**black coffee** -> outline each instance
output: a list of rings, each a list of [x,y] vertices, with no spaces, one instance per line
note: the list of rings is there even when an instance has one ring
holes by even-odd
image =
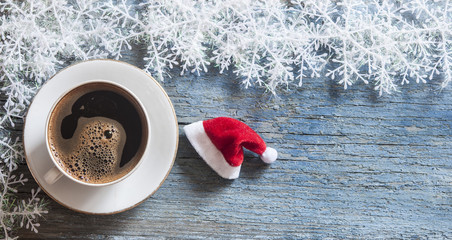
[[[62,168],[74,178],[90,183],[105,183],[113,181],[122,177],[134,168],[142,156],[147,140],[147,134],[148,130],[143,111],[137,102],[129,93],[114,85],[96,82],[83,85],[67,93],[56,105],[49,119],[48,132],[48,138],[51,151],[54,157]]]

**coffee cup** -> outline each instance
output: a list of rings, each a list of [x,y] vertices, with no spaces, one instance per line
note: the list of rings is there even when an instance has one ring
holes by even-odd
[[[150,141],[150,127],[148,114],[139,99],[127,88],[117,83],[106,80],[91,80],[76,86],[63,93],[53,105],[47,117],[45,138],[47,150],[53,164],[43,177],[47,184],[55,184],[63,175],[77,183],[95,187],[111,185],[123,180],[132,174],[139,166],[142,161],[143,155]]]

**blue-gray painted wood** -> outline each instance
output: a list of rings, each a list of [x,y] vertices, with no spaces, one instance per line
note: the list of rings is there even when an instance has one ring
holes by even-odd
[[[41,222],[38,235],[21,229],[18,234],[24,238],[119,239],[177,238],[292,239],[332,239],[355,238],[364,239],[387,238],[452,238],[452,93],[451,86],[439,92],[437,84],[412,84],[403,87],[400,93],[378,97],[372,86],[357,84],[346,90],[326,78],[306,79],[302,88],[287,91],[283,90],[275,97],[258,88],[244,89],[238,84],[239,80],[230,72],[221,75],[212,67],[207,74],[179,76],[176,72],[162,84],[173,102],[180,126],[180,142],[177,157],[171,173],[156,194],[134,209],[113,216],[97,216],[80,214],[67,209],[50,200],[49,212]],[[247,151],[240,178],[233,181],[221,179],[202,161],[185,137],[182,128],[186,124],[219,116],[228,116],[240,119],[259,132],[269,145],[279,150],[279,160],[271,165],[264,164],[252,153]],[[142,68],[142,53],[139,48],[123,59]],[[26,166],[22,164],[20,170],[32,180],[20,191],[23,196],[36,186]]]

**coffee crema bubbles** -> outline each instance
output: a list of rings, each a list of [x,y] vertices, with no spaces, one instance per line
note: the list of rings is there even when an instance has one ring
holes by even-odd
[[[79,87],[65,95],[55,107],[49,121],[48,130],[48,144],[55,160],[66,173],[78,180],[95,184],[112,182],[124,176],[136,166],[143,153],[146,140],[147,127],[144,123],[144,114],[138,110],[138,104],[123,90],[107,84],[94,84],[94,86],[84,87]]]

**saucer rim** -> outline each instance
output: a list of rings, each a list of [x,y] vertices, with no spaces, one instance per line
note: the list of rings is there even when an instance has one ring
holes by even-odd
[[[85,214],[92,215],[111,215],[121,213],[127,211],[136,207],[141,204],[148,199],[160,188],[167,178],[172,169],[174,165],[177,154],[179,142],[179,127],[176,113],[175,112],[174,106],[166,91],[163,88],[150,74],[134,65],[123,61],[112,59],[90,59],[88,60],[83,60],[75,62],[74,63],[63,68],[51,76],[45,83],[41,85],[39,89],[30,101],[30,105],[29,105],[25,115],[22,133],[22,138],[24,153],[24,157],[27,163],[27,167],[35,181],[38,185],[39,189],[43,190],[46,194],[56,202],[61,205],[73,211]],[[115,211],[109,212],[93,212],[81,210],[70,206],[58,200],[43,187],[38,180],[30,166],[28,155],[26,151],[25,144],[25,128],[27,125],[28,114],[31,105],[43,87],[61,72],[69,68],[80,64],[92,62],[96,62],[97,61],[109,61],[127,65],[140,71],[149,77],[163,93],[167,100],[170,105],[174,119],[175,123],[176,140],[174,153],[173,158],[167,172],[156,189],[149,194],[140,201],[133,205],[123,209]],[[99,186],[100,188],[109,186]]]

